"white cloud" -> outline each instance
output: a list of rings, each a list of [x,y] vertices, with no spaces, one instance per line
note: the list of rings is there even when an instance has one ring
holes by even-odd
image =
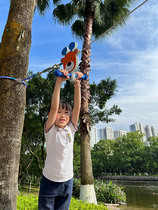
[[[113,33],[114,34],[107,39],[107,40],[109,44],[119,49],[123,49],[128,47],[131,50],[136,48],[139,47],[139,43],[143,45],[143,41],[145,45],[146,46],[151,45],[155,46],[158,42],[157,38],[158,32],[157,24],[158,20],[157,9],[158,11],[158,4],[157,0],[151,0],[153,1],[149,1],[129,16],[129,17],[126,22],[126,24]],[[141,0],[142,1],[137,1],[134,5],[134,7],[138,6],[143,1]]]

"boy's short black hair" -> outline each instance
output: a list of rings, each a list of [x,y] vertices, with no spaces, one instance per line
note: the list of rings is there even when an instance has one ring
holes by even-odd
[[[60,101],[59,106],[60,107],[62,107],[62,109],[65,109],[70,112],[71,115],[72,111],[72,108],[70,104],[64,101]]]
[[[59,106],[60,107],[61,105],[63,110],[64,108],[68,111],[70,112],[70,116],[72,112],[72,108],[70,104],[66,102],[62,101],[60,101]],[[51,106],[51,104],[48,109],[48,114],[50,112]]]

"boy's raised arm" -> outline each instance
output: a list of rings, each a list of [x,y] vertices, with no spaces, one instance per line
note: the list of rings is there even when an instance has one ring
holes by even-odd
[[[74,104],[72,113],[71,120],[75,127],[77,128],[77,125],[80,112],[81,104],[81,88],[80,81],[77,79],[76,78],[74,85],[75,89],[74,94]]]
[[[65,78],[59,77],[58,76],[56,81],[54,90],[51,103],[51,107],[50,111],[48,115],[48,118],[46,124],[46,128],[45,126],[46,132],[47,132],[55,122],[59,106],[60,96],[60,90],[62,82],[67,80],[69,78],[67,77]],[[61,71],[66,77],[67,72],[68,71],[61,70]]]

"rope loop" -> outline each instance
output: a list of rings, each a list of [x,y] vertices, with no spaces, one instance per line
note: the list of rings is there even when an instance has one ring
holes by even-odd
[[[23,80],[14,78],[13,77],[5,76],[0,76],[0,79],[9,79],[14,81],[20,84],[24,84],[27,88],[27,85]]]

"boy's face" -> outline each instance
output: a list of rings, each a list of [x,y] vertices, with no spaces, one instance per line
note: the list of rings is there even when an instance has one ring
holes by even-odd
[[[64,108],[63,110],[61,105],[58,110],[57,117],[56,118],[55,125],[61,128],[64,128],[68,123],[70,119],[70,112]]]

